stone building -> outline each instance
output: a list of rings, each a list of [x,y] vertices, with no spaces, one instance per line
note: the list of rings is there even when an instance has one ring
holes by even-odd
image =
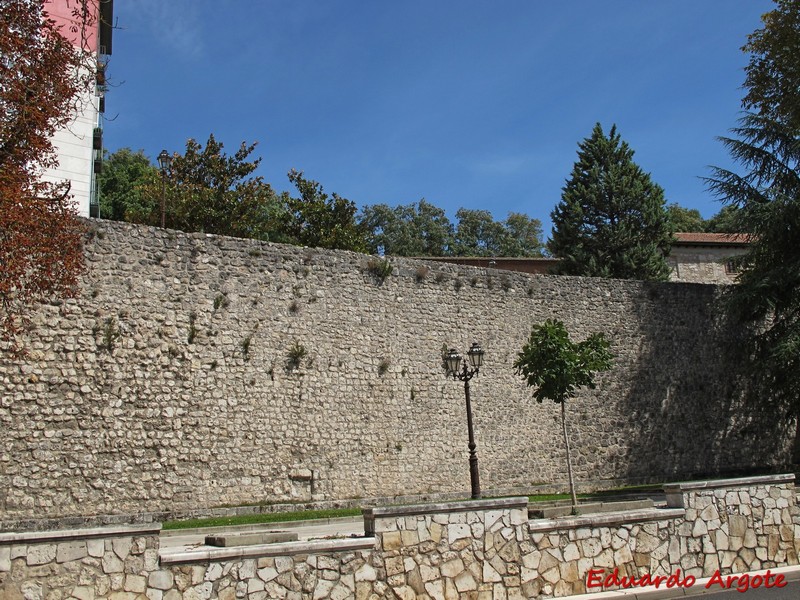
[[[745,253],[749,242],[747,234],[707,233],[674,233],[676,240],[673,244],[670,255],[667,260],[671,268],[670,280],[676,282],[726,284],[734,283],[737,271],[736,266],[730,259]],[[531,274],[548,274],[559,259],[553,258],[513,257],[428,257],[423,259],[476,267],[514,271]]]

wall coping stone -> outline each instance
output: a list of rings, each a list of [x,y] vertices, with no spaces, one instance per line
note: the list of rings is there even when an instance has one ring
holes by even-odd
[[[693,490],[738,487],[748,487],[754,485],[767,484],[771,483],[776,484],[781,484],[792,483],[795,479],[795,474],[783,474],[759,476],[714,480],[683,482],[664,484],[663,488],[666,493],[673,493]]]
[[[86,539],[102,537],[119,537],[130,536],[159,535],[161,528],[161,523],[152,523],[154,524],[126,525],[108,527],[65,530],[23,532],[10,532],[0,533],[0,545],[37,543],[76,539]]]
[[[561,529],[572,529],[584,527],[613,526],[629,523],[653,521],[678,518],[685,516],[685,510],[681,508],[655,508],[641,510],[613,512],[553,518],[549,519],[537,519],[529,521],[529,529],[530,533],[541,532],[546,532]]]
[[[419,504],[366,508],[362,510],[365,518],[407,516],[423,514],[465,512],[503,509],[528,508],[528,497],[513,497],[507,498],[438,503]]]
[[[506,498],[438,503],[419,504],[364,508],[362,510],[364,522],[365,535],[371,535],[375,533],[375,518],[389,518],[429,514],[445,514],[461,512],[514,509],[528,509],[528,497],[512,497]]]
[[[664,484],[663,487],[669,507],[684,507],[683,493],[692,491],[742,487],[749,487],[754,485],[777,484],[775,485],[793,484],[795,480],[794,474],[783,474],[714,480],[682,482]]]
[[[183,564],[201,562],[218,561],[230,559],[278,556],[290,556],[300,554],[316,554],[334,552],[345,552],[357,550],[374,550],[376,541],[374,537],[290,542],[213,549],[185,550],[175,551],[163,550],[159,552],[160,565]]]

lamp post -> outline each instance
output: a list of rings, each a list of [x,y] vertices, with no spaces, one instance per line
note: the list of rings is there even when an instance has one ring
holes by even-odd
[[[162,150],[158,157],[157,157],[162,176],[161,212],[161,227],[165,229],[165,207],[166,185],[166,179],[172,163],[173,158],[166,150]]]
[[[445,360],[447,375],[464,382],[468,431],[469,464],[470,468],[471,497],[478,500],[481,496],[478,467],[478,461],[474,436],[470,397],[469,380],[478,373],[482,365],[484,352],[477,342],[474,342],[467,352],[468,361],[460,355],[456,349],[450,349],[445,356]]]

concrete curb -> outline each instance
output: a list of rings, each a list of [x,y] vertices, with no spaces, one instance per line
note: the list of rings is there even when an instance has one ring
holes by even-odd
[[[612,590],[601,592],[592,592],[559,598],[559,600],[610,600],[614,599],[635,600],[658,600],[688,596],[709,595],[727,590],[715,584],[709,590],[705,587],[712,577],[701,578],[697,579],[693,586],[688,588],[680,587],[666,588],[662,586],[658,587],[652,586],[619,590]],[[767,569],[745,573],[730,574],[736,576],[748,575],[750,579],[757,575],[764,576],[768,571],[773,575],[782,575],[787,582],[800,580],[800,564],[795,566],[781,567]],[[730,589],[736,590],[735,583]],[[724,580],[728,575],[722,575]]]
[[[286,528],[299,528],[309,526],[322,525],[340,523],[351,523],[363,521],[363,516],[353,516],[349,517],[336,517],[295,521],[281,521],[265,523],[257,523],[233,526],[223,526],[196,528],[161,530],[161,537],[168,537],[211,534],[220,533],[231,533],[257,531],[267,531],[278,530]]]

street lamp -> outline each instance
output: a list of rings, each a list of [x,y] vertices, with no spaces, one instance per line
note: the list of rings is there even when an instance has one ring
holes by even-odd
[[[469,462],[470,468],[471,494],[472,499],[479,499],[481,495],[478,468],[478,462],[474,437],[471,407],[469,384],[470,379],[478,373],[483,362],[484,350],[475,341],[467,352],[469,363],[453,348],[448,351],[444,358],[446,366],[446,375],[464,381],[468,431]]]
[[[157,157],[162,176],[161,214],[161,227],[165,229],[165,207],[166,185],[166,179],[172,163],[173,158],[166,150],[162,150],[158,157]]]

